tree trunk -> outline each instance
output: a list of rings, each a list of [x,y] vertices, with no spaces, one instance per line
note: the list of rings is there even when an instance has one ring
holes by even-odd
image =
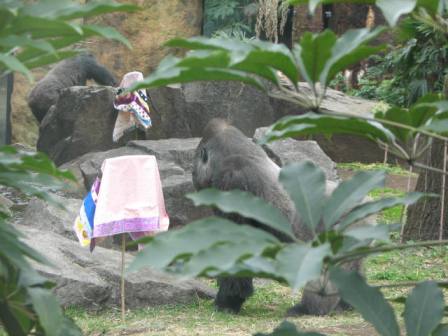
[[[408,208],[407,220],[403,235],[404,240],[434,240],[439,239],[440,217],[440,198],[427,198],[420,201],[416,204]],[[441,189],[442,175],[434,172],[423,171],[421,172],[416,185],[416,191],[441,194]],[[426,159],[426,164],[443,170],[444,146],[443,141],[435,140]],[[448,238],[448,227],[445,216],[443,235],[444,240]],[[448,208],[447,197],[445,199],[444,210],[446,215]]]

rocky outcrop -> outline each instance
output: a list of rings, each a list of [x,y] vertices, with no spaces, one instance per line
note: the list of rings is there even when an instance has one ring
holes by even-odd
[[[244,84],[235,82],[195,82],[173,87],[163,87],[149,90],[152,103],[152,113],[153,127],[146,132],[130,132],[118,144],[114,144],[111,136],[116,116],[113,106],[114,89],[105,87],[73,87],[64,91],[58,103],[51,109],[41,125],[38,143],[38,149],[45,152],[58,164],[62,164],[91,151],[107,150],[124,144],[131,139],[161,139],[201,137],[203,129],[209,120],[217,117],[225,119],[238,128],[249,137],[253,136],[256,129],[273,123],[284,115],[303,114],[306,110],[294,104],[282,100],[271,98],[264,93]],[[382,161],[382,153],[375,144],[358,137],[336,135],[329,139],[317,136],[315,140],[334,161]],[[327,96],[322,105],[323,109],[329,112],[334,111],[363,115],[369,114],[375,103],[347,96],[335,90],[328,90]],[[310,90],[306,84],[300,83],[300,90],[311,95]]]
[[[147,154],[156,156],[161,177],[167,212],[170,217],[171,227],[182,226],[191,221],[211,215],[210,209],[201,207],[194,207],[191,201],[184,196],[188,193],[195,191],[192,182],[192,166],[195,150],[200,140],[199,138],[189,138],[187,139],[145,140],[131,141],[126,146],[103,152],[89,153],[68,163],[64,164],[62,168],[70,169],[78,179],[80,188],[78,192],[78,197],[82,197],[93,182],[99,171],[104,159],[125,155],[138,155]],[[267,145],[265,149],[269,156],[280,166],[296,161],[305,160],[311,160],[325,171],[327,178],[334,181],[338,180],[335,170],[335,165],[314,141],[300,141],[289,139]],[[255,139],[259,138],[266,129],[260,129],[255,132]]]
[[[53,232],[30,226],[15,225],[27,237],[23,240],[47,258],[56,267],[51,267],[40,264],[34,264],[38,271],[56,283],[55,292],[63,306],[81,306],[93,309],[97,309],[120,304],[120,278],[121,252],[100,247],[96,247],[92,254],[88,248],[83,248],[76,242]],[[125,286],[126,307],[134,308],[168,304],[190,303],[198,298],[210,298],[214,297],[215,292],[202,282],[197,280],[181,281],[177,278],[148,269],[142,269],[141,271],[126,275]],[[125,264],[129,265],[133,257],[128,253],[125,258]]]
[[[77,305],[94,308],[112,304],[119,304],[120,252],[115,249],[110,238],[96,247],[92,254],[85,248],[80,247],[72,230],[72,224],[79,211],[81,200],[97,175],[104,159],[125,155],[138,155],[147,154],[156,156],[160,172],[167,211],[170,217],[171,228],[182,226],[196,219],[212,215],[211,208],[196,207],[184,195],[194,191],[191,177],[194,154],[200,139],[196,138],[152,140],[131,141],[125,146],[105,151],[88,153],[63,165],[74,173],[78,180],[78,190],[58,194],[53,196],[59,203],[64,205],[65,210],[37,199],[32,199],[21,213],[15,216],[15,226],[26,235],[26,242],[49,259],[57,268],[52,268],[41,265],[36,265],[39,271],[57,283],[55,290],[63,305]],[[169,303],[170,304],[191,302],[197,297],[213,297],[214,293],[200,281],[180,281],[172,277],[147,269],[135,274],[131,274],[126,277],[126,298],[128,307],[138,307]],[[296,160],[311,160],[322,167],[328,179],[337,180],[333,163],[315,142],[290,139],[267,145],[265,149],[270,157],[281,166]],[[266,129],[260,129],[255,132],[255,139],[259,138]],[[127,254],[126,263],[130,262],[132,256]]]

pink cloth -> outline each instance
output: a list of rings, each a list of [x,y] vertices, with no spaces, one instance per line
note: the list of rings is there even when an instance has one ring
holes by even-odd
[[[128,232],[134,239],[144,235],[168,230],[169,218],[166,212],[162,188],[156,158],[150,155],[132,155],[107,159],[103,162],[102,171],[101,186],[99,191],[94,220],[93,237],[103,237]]]

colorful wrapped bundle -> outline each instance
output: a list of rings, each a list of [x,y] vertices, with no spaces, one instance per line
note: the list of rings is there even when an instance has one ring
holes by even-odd
[[[151,235],[161,231],[167,231],[169,224],[169,218],[166,212],[165,207],[162,187],[156,157],[149,155],[136,155],[134,156],[124,156],[107,159],[103,162],[101,184],[97,182],[98,189],[94,188],[95,184],[84,200],[80,215],[75,222],[75,231],[82,245],[85,246],[89,244],[89,240],[128,232],[134,240],[145,235]]]
[[[139,126],[145,129],[147,129],[152,126],[150,115],[150,111],[148,103],[148,97],[145,89],[141,89],[128,93],[122,93],[123,90],[128,88],[137,82],[143,80],[143,74],[140,72],[130,72],[125,75],[120,84],[120,88],[114,100],[114,107],[119,111],[113,132],[113,141],[116,142],[123,136],[126,131]]]

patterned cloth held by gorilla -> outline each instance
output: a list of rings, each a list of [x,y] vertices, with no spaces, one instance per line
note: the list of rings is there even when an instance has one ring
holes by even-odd
[[[126,74],[125,74],[120,84],[120,88],[114,100],[114,106],[118,111],[117,117],[113,132],[113,141],[116,142],[123,136],[126,131],[139,126],[145,129],[149,129],[152,125],[150,115],[150,111],[148,103],[148,97],[146,91],[142,89],[128,93],[122,93],[123,90],[128,88],[137,82],[143,80],[143,74],[140,72],[131,72]]]
[[[86,246],[91,243],[90,239],[104,237],[128,232],[133,239],[167,230],[169,225],[169,218],[166,212],[161,182],[155,156],[147,155],[136,155],[134,156],[124,156],[107,159],[103,162],[101,182],[94,183],[91,190],[85,198],[78,217],[75,221],[74,229],[82,246]]]

